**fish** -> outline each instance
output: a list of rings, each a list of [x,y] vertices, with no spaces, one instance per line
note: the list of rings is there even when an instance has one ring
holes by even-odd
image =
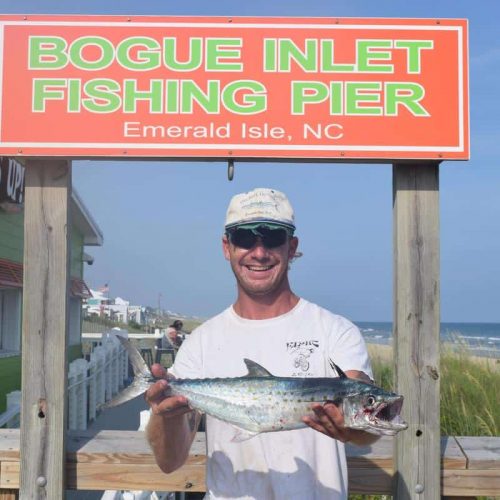
[[[249,439],[260,433],[291,430],[307,427],[302,418],[313,415],[311,404],[332,402],[343,409],[344,426],[378,435],[395,435],[409,426],[400,417],[404,396],[383,389],[371,383],[350,378],[330,359],[331,368],[337,373],[338,377],[276,377],[259,364],[249,359],[244,359],[248,372],[245,376],[228,378],[179,379],[169,376],[168,395],[178,395],[186,397],[190,408],[205,413],[230,424],[236,429],[232,441],[239,442]],[[144,392],[157,381],[139,352],[126,338],[116,336],[127,351],[134,373],[134,381],[114,398],[104,405],[108,408],[120,405]]]

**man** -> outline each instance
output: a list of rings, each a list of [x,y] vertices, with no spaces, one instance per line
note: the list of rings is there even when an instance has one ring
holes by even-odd
[[[183,324],[182,320],[175,320],[167,329],[164,335],[162,345],[163,348],[167,348],[172,347],[178,349],[182,343],[183,339],[181,335]]]
[[[229,261],[237,282],[237,299],[233,305],[195,330],[179,351],[171,373],[180,378],[233,377],[246,374],[244,358],[252,359],[277,376],[293,376],[312,377],[335,376],[329,367],[330,358],[344,370],[349,377],[370,380],[371,372],[365,346],[359,330],[347,320],[300,298],[291,290],[288,278],[289,263],[296,255],[298,244],[292,207],[284,193],[269,189],[257,189],[233,197],[228,208],[222,245],[225,258]],[[345,499],[347,495],[347,476],[344,442],[367,444],[377,439],[370,434],[344,427],[342,411],[332,403],[313,405],[314,418],[303,417],[308,428],[289,431],[264,433],[242,442],[231,442],[235,430],[228,424],[207,415],[207,498],[284,499]],[[161,380],[148,390],[146,398],[152,409],[147,435],[159,466],[167,473],[184,464],[196,430],[197,415],[191,413],[184,397],[164,397],[168,382]],[[152,368],[157,376],[166,375],[158,366]]]

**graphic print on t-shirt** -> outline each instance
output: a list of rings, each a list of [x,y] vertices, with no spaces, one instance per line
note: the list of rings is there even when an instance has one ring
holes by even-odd
[[[287,351],[291,358],[293,369],[292,376],[302,376],[300,377],[314,376],[314,374],[310,373],[310,357],[319,347],[319,340],[299,340],[297,341],[288,341],[286,344]]]

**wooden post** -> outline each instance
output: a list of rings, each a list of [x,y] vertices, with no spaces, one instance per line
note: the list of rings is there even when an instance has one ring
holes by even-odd
[[[424,164],[394,164],[393,169],[394,275],[394,347],[395,379],[397,391],[405,397],[402,414],[409,424],[408,430],[398,434],[395,447],[395,480],[393,496],[399,500],[412,499],[427,500],[440,498],[440,446],[439,377],[440,341],[439,336],[440,320],[439,235],[439,167],[437,163]]]
[[[0,490],[0,500],[17,500],[18,498],[18,490],[2,490],[4,489]]]
[[[21,462],[20,499],[57,499],[65,497],[65,474],[66,396],[68,308],[69,247],[70,229],[69,204],[71,188],[71,163],[65,160],[27,160],[26,168],[24,226],[24,270],[23,303],[21,433],[20,456]]]

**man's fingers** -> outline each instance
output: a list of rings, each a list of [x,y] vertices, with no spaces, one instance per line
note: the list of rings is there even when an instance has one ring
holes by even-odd
[[[188,400],[183,396],[167,396],[168,382],[165,380],[160,380],[154,384],[146,391],[145,396],[146,401],[150,406],[154,415],[163,415],[176,416],[191,411],[188,405]]]
[[[166,380],[160,380],[154,384],[146,390],[145,397],[146,401],[150,404],[158,400],[163,400],[166,396],[166,391],[168,387],[168,384]]]
[[[312,428],[335,439],[345,442],[349,439],[344,424],[343,413],[333,404],[329,404],[324,406],[320,404],[316,404],[311,407],[314,413],[314,417],[304,417],[303,421]]]
[[[342,410],[338,408],[335,404],[331,403],[327,403],[322,406],[324,413],[328,418],[332,420],[337,427],[344,428],[344,418]]]
[[[192,410],[188,405],[187,399],[185,397],[177,396],[172,396],[174,397],[169,397],[158,403],[154,404],[151,406],[153,413],[158,415],[171,416],[175,416],[183,414]]]
[[[335,421],[331,418],[329,414],[327,414],[324,407],[320,405],[312,409],[313,410],[318,420],[321,424],[326,430],[330,436],[336,439],[342,439],[342,430],[338,428]]]
[[[157,363],[156,363],[151,366],[151,371],[154,377],[159,378],[166,378],[167,374],[167,372],[163,366]]]
[[[320,432],[328,436],[331,436],[328,432],[324,427],[324,426],[317,421],[310,417],[304,417],[303,420],[307,425],[315,430]]]

